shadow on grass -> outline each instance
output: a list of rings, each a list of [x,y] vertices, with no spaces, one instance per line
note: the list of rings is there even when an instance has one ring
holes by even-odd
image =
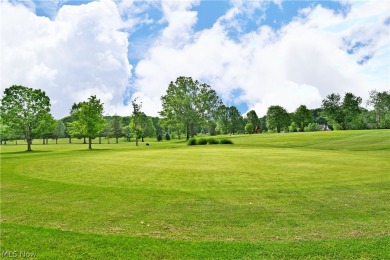
[[[93,149],[78,149],[73,151],[82,152],[96,152],[111,151],[116,149],[109,149],[105,148],[101,149],[100,148],[96,149],[92,148]]]
[[[0,154],[4,155],[13,154],[30,154],[45,153],[52,152],[54,151],[42,150],[35,150],[29,151],[25,150],[23,151],[7,152],[0,152]]]

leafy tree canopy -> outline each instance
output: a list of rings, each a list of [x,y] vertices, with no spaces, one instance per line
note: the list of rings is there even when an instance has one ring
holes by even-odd
[[[166,95],[161,97],[162,105],[163,108],[160,114],[168,125],[172,125],[174,127],[181,125],[186,129],[186,136],[188,141],[190,135],[194,134],[192,130],[197,126],[207,124],[208,120],[212,120],[221,102],[215,91],[208,85],[204,83],[199,83],[196,79],[195,81],[190,77],[178,77],[176,81],[169,84]]]
[[[272,106],[268,108],[267,113],[267,127],[270,129],[276,129],[279,134],[283,129],[287,129],[290,124],[290,118],[288,112],[283,107],[279,106]]]
[[[1,117],[4,124],[18,131],[23,131],[27,142],[27,151],[31,151],[31,147],[33,136],[36,135],[42,134],[40,131],[46,130],[42,126],[42,122],[52,117],[50,114],[50,100],[44,91],[38,89],[34,89],[18,85],[14,85],[4,90],[4,95],[1,101]]]
[[[73,105],[72,110],[72,116],[74,119],[74,121],[69,123],[69,132],[71,136],[84,136],[88,137],[89,141],[89,149],[92,149],[92,139],[96,137],[106,126],[106,121],[103,116],[103,103],[101,103],[99,99],[96,98],[96,96],[91,96],[87,102],[83,102]]]

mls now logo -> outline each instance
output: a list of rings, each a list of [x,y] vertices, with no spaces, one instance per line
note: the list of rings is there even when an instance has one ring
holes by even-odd
[[[6,258],[33,258],[37,256],[37,254],[33,252],[22,251],[18,251],[14,250],[15,251],[2,251],[1,256],[1,257]]]

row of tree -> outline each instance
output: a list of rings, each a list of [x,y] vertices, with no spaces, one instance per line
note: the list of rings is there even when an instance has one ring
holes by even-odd
[[[226,106],[210,86],[188,77],[180,77],[169,84],[166,94],[161,97],[162,105],[162,110],[159,117],[149,117],[142,110],[142,104],[135,99],[132,103],[133,110],[130,116],[123,117],[117,116],[104,116],[104,107],[100,100],[93,95],[86,101],[74,104],[70,111],[70,115],[60,120],[55,120],[50,113],[50,100],[43,91],[15,85],[6,89],[1,101],[0,130],[1,143],[11,140],[23,139],[27,140],[27,150],[31,152],[31,145],[33,138],[42,138],[44,144],[51,138],[55,139],[67,137],[71,143],[73,138],[84,139],[91,150],[93,139],[98,138],[100,143],[103,136],[109,143],[111,138],[117,139],[124,137],[129,141],[134,138],[137,146],[140,138],[142,142],[145,137],[157,137],[158,140],[174,138],[180,138],[184,135],[187,140],[199,133],[214,135],[218,134],[259,133],[266,131],[286,132],[305,131],[313,131],[322,129],[351,129],[390,128],[390,92],[370,91],[370,99],[366,102],[374,109],[368,110],[362,107],[362,99],[350,93],[346,93],[343,98],[338,94],[331,94],[322,101],[322,108],[311,110],[302,104],[294,113],[289,113],[281,106],[269,106],[266,116],[259,118],[254,110],[249,111],[243,117],[235,106]]]
[[[370,91],[370,99],[366,102],[374,109],[370,111],[362,107],[362,98],[347,92],[343,98],[338,94],[330,94],[323,100],[321,109],[310,110],[302,104],[294,113],[288,113],[286,109],[277,105],[269,107],[265,117],[259,118],[254,110],[249,111],[243,118],[235,106],[226,107],[212,88],[206,84],[200,84],[197,80],[193,81],[191,77],[179,77],[175,82],[171,82],[165,95],[161,97],[163,108],[160,114],[164,123],[176,129],[185,131],[187,139],[195,134],[200,127],[203,131],[207,129],[209,134],[220,133],[251,133],[265,131],[313,131],[322,129],[339,129],[343,130],[352,129],[390,128],[390,92],[385,91],[381,92],[375,91]]]

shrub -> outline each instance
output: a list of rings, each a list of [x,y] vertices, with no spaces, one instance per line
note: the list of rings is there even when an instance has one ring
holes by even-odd
[[[197,140],[197,144],[200,145],[206,145],[208,141],[207,140],[206,138],[200,138]]]
[[[194,138],[190,138],[187,143],[187,145],[196,145],[197,143],[196,139]]]
[[[319,131],[320,129],[319,125],[315,123],[310,123],[306,128],[305,126],[304,131],[307,132]]]
[[[170,133],[166,133],[165,138],[168,142],[171,138],[169,134]]]
[[[213,138],[208,138],[207,142],[208,140],[208,144],[219,144],[219,141],[217,139]]]
[[[157,141],[160,141],[158,142],[162,141],[162,137],[160,133],[157,137]]]
[[[220,144],[233,144],[233,142],[231,140],[227,139],[221,139],[220,142]]]
[[[288,129],[289,129],[289,132],[298,132],[298,127],[296,123],[294,122],[292,122]]]

